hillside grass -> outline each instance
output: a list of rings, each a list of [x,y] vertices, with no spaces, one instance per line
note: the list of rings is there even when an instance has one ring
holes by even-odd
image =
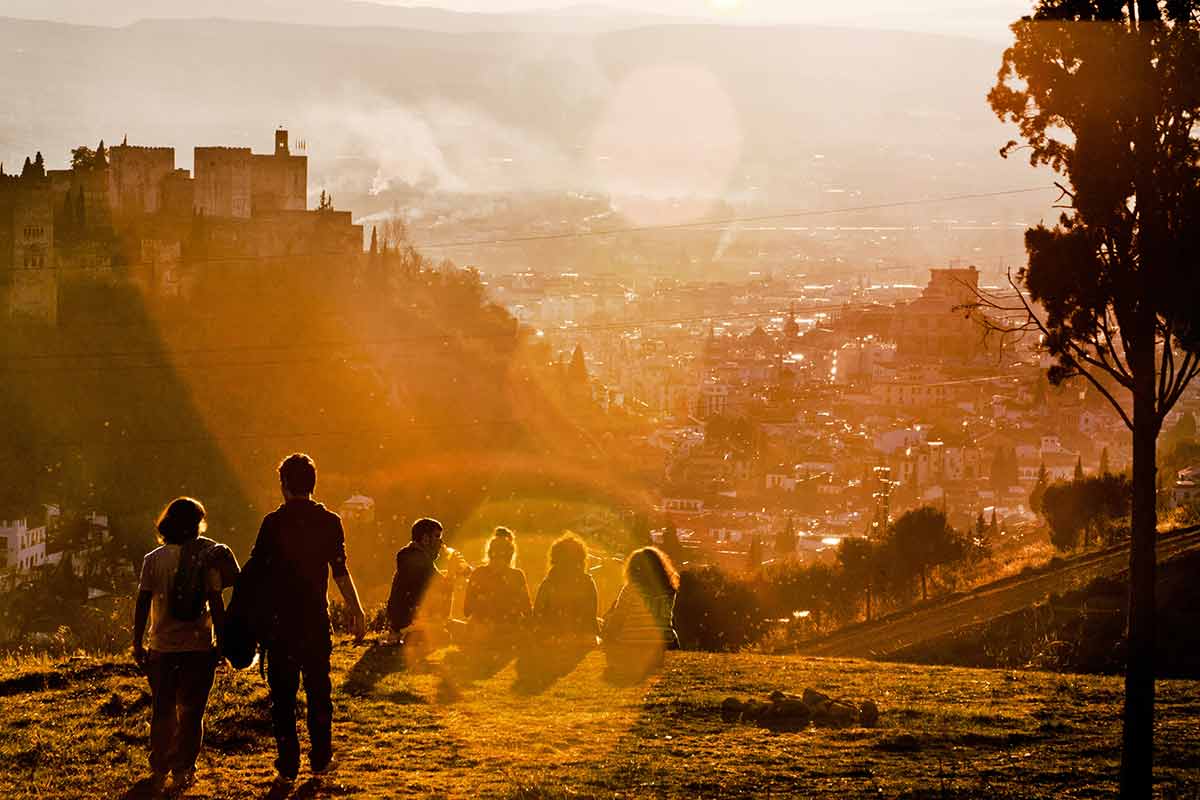
[[[594,652],[558,681],[520,682],[511,663],[492,675],[469,676],[451,651],[436,653],[427,665],[406,669],[396,648],[338,642],[334,656],[336,774],[317,781],[302,773],[292,792],[269,794],[273,753],[265,684],[256,671],[220,671],[210,704],[206,748],[190,798],[489,797],[528,800],[615,797],[959,797],[1020,798],[1105,797],[1115,795],[1119,753],[1120,678],[901,665],[777,656],[668,653],[663,672],[641,685],[619,685],[606,678],[602,653]],[[0,798],[114,798],[146,796],[136,785],[147,769],[148,696],[145,681],[126,661],[78,658],[56,663],[43,660],[0,662]],[[878,728],[778,730],[722,719],[720,705],[726,695],[763,698],[774,689],[798,692],[807,687],[854,699],[875,699],[882,713]],[[1200,791],[1200,698],[1195,681],[1164,681],[1159,684],[1157,796],[1194,798]]]

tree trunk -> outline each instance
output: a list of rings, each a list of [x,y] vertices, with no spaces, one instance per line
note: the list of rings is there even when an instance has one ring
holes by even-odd
[[[921,587],[922,597],[923,601],[927,600],[926,568],[923,565],[920,570]]]
[[[1150,351],[1147,357],[1142,346],[1130,359],[1135,378],[1133,420],[1133,465],[1129,603],[1124,718],[1120,783],[1120,795],[1123,800],[1150,798],[1152,794],[1153,730],[1155,683],[1154,661],[1156,608],[1155,603],[1157,518],[1156,505],[1156,445],[1160,424],[1157,416],[1154,373],[1153,337],[1149,337]]]

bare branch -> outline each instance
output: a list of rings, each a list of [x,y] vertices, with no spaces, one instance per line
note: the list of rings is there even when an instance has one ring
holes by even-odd
[[[1175,370],[1174,355],[1169,324],[1156,320],[1156,326],[1162,331],[1163,349],[1158,372],[1158,389],[1156,399],[1161,410],[1164,402],[1169,392],[1169,387],[1174,386]]]
[[[1087,379],[1109,402],[1118,413],[1124,423],[1131,432],[1133,429],[1133,422],[1122,406],[1104,386],[1100,383],[1098,379],[1085,369],[1077,368],[1077,373]]]
[[[1108,401],[1117,412],[1126,426],[1132,431],[1133,422],[1130,416],[1107,388],[1087,369],[1080,365],[1079,361],[1070,353],[1061,353],[1058,358],[1065,361],[1068,366],[1091,383]],[[1050,332],[1036,314],[1022,291],[1009,272],[1008,281],[1023,304],[1028,317],[1045,336],[1050,336]],[[1084,361],[1106,372],[1116,379],[1121,382],[1117,374],[1092,358],[1077,345],[1072,344],[1075,350],[1082,355]]]
[[[1160,405],[1161,412],[1165,415],[1176,403],[1192,380],[1200,373],[1200,354],[1187,351],[1180,366],[1174,382],[1166,398]]]
[[[1132,386],[1132,376],[1116,349],[1116,344],[1110,325],[1110,310],[1106,307],[1100,322],[1100,329],[1104,336],[1104,344],[1111,358],[1111,363],[1116,371],[1129,382],[1123,385]]]

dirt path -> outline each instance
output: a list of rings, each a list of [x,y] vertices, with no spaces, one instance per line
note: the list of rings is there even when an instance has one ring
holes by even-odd
[[[1115,574],[1128,566],[1128,552],[1119,548],[1073,560],[1057,570],[997,586],[981,588],[960,599],[931,608],[918,610],[898,619],[834,634],[802,649],[802,654],[811,656],[868,658],[881,657],[924,640],[950,633],[960,628],[1016,611],[1040,601],[1053,592],[1060,592],[1081,586],[1098,577]],[[1158,556],[1160,561],[1190,549],[1200,548],[1200,533],[1190,532],[1166,538],[1159,543]]]

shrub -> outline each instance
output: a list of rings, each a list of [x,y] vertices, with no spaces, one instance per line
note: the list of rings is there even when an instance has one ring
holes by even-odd
[[[767,625],[761,604],[756,593],[748,580],[730,575],[715,567],[700,567],[683,571],[675,609],[676,628],[683,648],[719,651],[737,650],[755,642],[764,634]]]

